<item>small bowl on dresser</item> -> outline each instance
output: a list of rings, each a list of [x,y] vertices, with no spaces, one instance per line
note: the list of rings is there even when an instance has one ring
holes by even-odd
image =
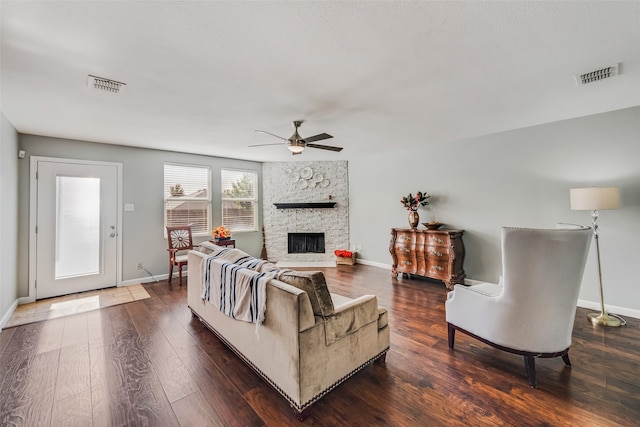
[[[421,223],[429,230],[436,230],[440,228],[440,227],[444,225],[443,223],[435,222],[430,222],[428,223]]]

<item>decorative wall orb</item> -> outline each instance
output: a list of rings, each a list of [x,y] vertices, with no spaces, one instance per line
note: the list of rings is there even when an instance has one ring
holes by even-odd
[[[304,167],[300,172],[300,177],[304,179],[308,179],[312,177],[313,176],[313,172],[311,168],[309,167]]]

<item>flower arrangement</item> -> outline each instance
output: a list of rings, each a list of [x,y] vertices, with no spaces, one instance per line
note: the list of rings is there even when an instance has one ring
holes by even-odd
[[[344,250],[335,250],[334,253],[336,256],[341,257],[351,258],[353,254],[353,252],[352,251]]]
[[[335,250],[334,253],[336,256],[336,265],[354,265],[355,263],[356,251],[342,250]]]
[[[402,204],[407,210],[412,211],[417,211],[419,206],[425,206],[430,203],[426,200],[431,197],[425,192],[417,192],[415,196],[410,193],[409,195],[404,197],[400,200]]]
[[[215,239],[228,238],[232,236],[232,234],[229,229],[228,229],[224,226],[220,226],[216,228],[211,233],[214,238]]]

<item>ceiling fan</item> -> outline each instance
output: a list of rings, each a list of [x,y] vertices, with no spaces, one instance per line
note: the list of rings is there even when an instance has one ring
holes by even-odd
[[[315,144],[312,142],[333,138],[330,134],[324,133],[305,138],[300,137],[298,130],[304,120],[292,121],[295,130],[292,136],[288,139],[263,130],[256,130],[256,132],[264,133],[284,140],[287,147],[292,153],[294,155],[301,154],[305,147],[321,149],[339,152],[344,148],[319,144]],[[274,145],[279,145],[282,143],[272,143],[270,144],[264,144],[250,145],[250,147]]]

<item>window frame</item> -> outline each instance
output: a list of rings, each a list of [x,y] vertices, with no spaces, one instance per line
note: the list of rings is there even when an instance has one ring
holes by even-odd
[[[167,203],[172,201],[191,202],[201,202],[207,207],[205,231],[198,231],[192,230],[192,236],[207,236],[211,234],[213,220],[212,219],[212,167],[209,165],[191,164],[175,162],[169,162],[165,161],[163,164],[163,217],[164,229],[163,233],[165,238],[167,238],[166,232],[167,222]],[[167,187],[166,165],[181,167],[185,168],[202,169],[206,170],[207,198],[199,197],[175,196],[166,196],[165,191]]]
[[[253,232],[258,231],[259,211],[260,207],[259,202],[259,185],[260,177],[258,171],[249,169],[231,168],[223,168],[220,169],[220,203],[221,223],[231,231],[234,233]],[[224,182],[223,175],[225,172],[246,173],[250,174],[254,176],[254,194],[253,198],[233,198],[225,197],[224,188],[223,189]],[[239,229],[233,228],[225,223],[225,217],[224,213],[225,207],[225,202],[249,202],[253,204],[253,228]]]

